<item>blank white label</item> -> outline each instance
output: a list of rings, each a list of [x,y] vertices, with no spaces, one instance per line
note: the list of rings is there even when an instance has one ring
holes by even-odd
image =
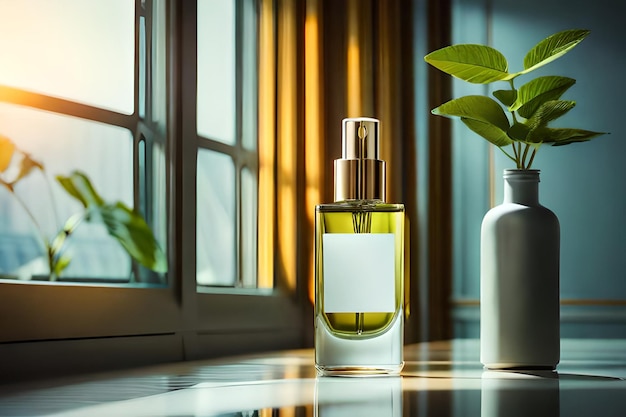
[[[364,234],[324,234],[322,238],[323,250],[323,263],[324,285],[323,291],[325,312],[330,313],[381,312],[395,312],[395,247],[393,234]]]

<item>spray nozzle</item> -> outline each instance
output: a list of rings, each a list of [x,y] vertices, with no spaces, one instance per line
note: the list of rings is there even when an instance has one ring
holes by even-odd
[[[335,201],[360,200],[385,200],[385,162],[379,159],[379,120],[372,118],[360,117],[358,118],[347,118],[342,121],[342,158],[335,160]]]
[[[359,118],[348,118],[343,120],[342,125],[342,159],[379,159],[379,148],[378,144],[379,138],[379,120],[371,118],[361,117]]]

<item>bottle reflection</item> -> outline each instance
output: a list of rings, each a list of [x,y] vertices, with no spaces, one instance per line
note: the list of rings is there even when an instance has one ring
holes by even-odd
[[[553,371],[483,371],[481,385],[481,417],[514,417],[519,416],[548,417],[558,417],[560,413],[559,392],[559,382],[558,373]]]
[[[317,377],[315,386],[314,417],[350,417],[354,416],[365,417],[402,417],[402,377],[367,377],[351,378],[329,377]]]

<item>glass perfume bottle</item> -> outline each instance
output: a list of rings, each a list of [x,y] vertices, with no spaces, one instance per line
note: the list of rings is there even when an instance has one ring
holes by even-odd
[[[404,205],[385,203],[385,162],[379,159],[379,121],[371,118],[349,118],[342,121],[342,158],[335,160],[335,202],[316,206],[315,237],[315,355],[317,372],[322,375],[342,375],[399,374],[403,366],[403,341],[404,319],[403,315],[404,253]]]

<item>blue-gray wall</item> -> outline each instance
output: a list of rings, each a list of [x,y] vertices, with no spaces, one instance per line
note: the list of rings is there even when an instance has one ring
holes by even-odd
[[[556,212],[561,224],[561,288],[563,337],[626,337],[626,124],[622,123],[623,99],[626,94],[626,48],[624,43],[626,38],[626,2],[611,0],[580,1],[542,0],[513,1],[503,0],[453,0],[453,43],[487,43],[503,52],[508,59],[511,72],[521,70],[524,54],[544,37],[564,29],[581,28],[591,29],[591,35],[568,54],[538,71],[517,80],[517,87],[538,75],[555,74],[574,78],[578,81],[562,98],[577,100],[577,107],[553,125],[611,132],[590,142],[560,147],[542,146],[532,166],[541,170],[540,196],[542,204]],[[485,212],[502,200],[502,169],[512,167],[510,161],[497,149],[491,149],[486,142],[456,121],[453,130],[454,156],[454,181],[453,202],[454,224],[454,252],[453,311],[455,337],[478,337],[478,325],[480,223]],[[477,86],[455,81],[453,95],[482,94],[507,85]]]

